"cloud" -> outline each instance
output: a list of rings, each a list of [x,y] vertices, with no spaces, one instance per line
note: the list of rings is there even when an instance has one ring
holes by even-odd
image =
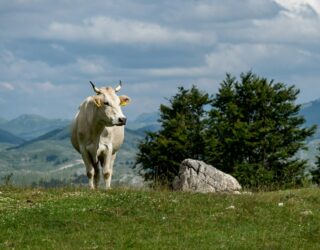
[[[89,74],[95,75],[105,73],[105,70],[103,64],[105,63],[102,61],[96,61],[80,58],[78,59],[77,60],[76,65],[78,65],[80,70],[84,73]]]
[[[320,40],[320,19],[316,18],[306,18],[299,16],[289,15],[285,12],[276,18],[271,20],[257,20],[253,22],[253,27],[243,31],[250,35],[247,37],[251,40],[269,43],[271,42],[276,43],[304,44],[317,44]]]
[[[68,23],[56,22],[51,23],[45,35],[49,38],[70,41],[78,41],[102,44],[118,43],[125,44],[160,44],[162,45],[176,43],[193,43],[197,44],[201,43],[206,36],[195,32],[183,30],[176,30],[154,23],[125,19],[116,19],[105,16],[99,16],[86,19],[84,20],[81,25]],[[212,38],[208,39],[208,41],[213,42]]]
[[[13,91],[15,89],[13,85],[11,83],[7,82],[0,82],[0,89],[2,89],[8,91]]]
[[[153,1],[143,0],[131,1],[127,0],[117,1],[79,0],[76,4],[68,0],[47,1],[33,0],[0,1],[0,28],[1,32],[0,45],[0,115],[14,116],[34,110],[52,117],[73,116],[74,112],[82,100],[93,92],[88,81],[93,81],[99,86],[109,85],[115,86],[120,79],[124,82],[123,93],[132,97],[133,103],[125,109],[125,113],[135,116],[147,109],[151,111],[155,109],[169,97],[174,95],[178,86],[190,87],[193,83],[211,93],[217,92],[218,83],[223,80],[226,72],[236,75],[243,71],[253,70],[257,74],[290,84],[296,84],[301,90],[301,101],[307,101],[316,97],[316,86],[319,82],[320,52],[320,2],[316,0],[201,0],[173,0]],[[18,104],[13,107],[9,102],[14,98]]]
[[[292,13],[294,13],[296,15],[300,15],[307,16],[311,15],[312,16],[315,14],[320,16],[320,2],[317,0],[273,0],[277,3],[285,8],[287,12]]]

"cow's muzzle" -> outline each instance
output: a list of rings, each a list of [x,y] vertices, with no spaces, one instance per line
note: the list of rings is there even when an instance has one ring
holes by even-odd
[[[127,118],[125,117],[120,117],[118,120],[118,124],[117,125],[119,126],[126,125]]]

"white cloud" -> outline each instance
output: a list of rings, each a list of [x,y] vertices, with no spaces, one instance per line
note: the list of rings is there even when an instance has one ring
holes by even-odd
[[[76,109],[82,99],[91,93],[89,79],[101,86],[106,84],[115,86],[120,78],[124,83],[123,93],[133,97],[133,102],[124,112],[134,114],[155,108],[176,92],[176,87],[182,85],[188,87],[195,83],[209,91],[216,91],[218,83],[223,80],[226,72],[236,75],[243,71],[251,70],[255,73],[291,84],[296,84],[301,90],[303,100],[319,97],[315,90],[320,78],[319,68],[320,62],[320,0],[206,0],[196,1],[192,0],[134,1],[115,1],[81,0],[76,4],[69,0],[46,1],[34,0],[0,1],[0,9],[4,11],[0,17],[0,28],[1,32],[0,45],[0,99],[9,103],[12,98],[18,98],[16,107],[0,105],[0,115],[6,111],[11,117],[13,113],[30,112],[34,106],[42,115],[48,109],[51,116],[60,116]]]
[[[278,17],[278,18],[270,20],[257,20],[253,22],[255,28],[247,30],[249,37],[253,40],[258,40],[262,42],[268,43],[272,42],[298,44],[318,44],[320,40],[320,19],[309,18],[305,18],[297,16],[292,16],[284,14]]]
[[[6,90],[9,91],[13,91],[15,88],[11,83],[7,82],[0,82],[0,89]]]
[[[43,91],[44,92],[51,92],[55,90],[56,88],[57,90],[57,86],[53,84],[52,83],[47,81],[48,82],[34,84],[36,85],[36,89],[39,90]]]
[[[168,68],[157,68],[145,70],[142,71],[144,71],[148,74],[153,76],[162,77],[175,77],[179,76],[181,77],[200,76],[206,73],[206,72],[205,68],[201,67],[172,67]]]
[[[104,67],[103,66],[104,62],[91,60],[80,58],[78,58],[76,64],[77,66],[78,64],[80,71],[87,74],[98,75],[96,74],[101,74],[105,73]]]
[[[26,81],[35,80],[42,77],[44,75],[52,75],[53,72],[51,67],[46,63],[42,61],[29,61],[22,58],[15,56],[11,51],[5,50],[0,52],[0,71],[2,79],[11,80],[22,79],[20,80]]]
[[[108,44],[112,43],[133,44],[169,44],[178,42],[196,44],[202,43],[205,38],[209,42],[213,42],[212,36],[208,38],[203,34],[185,30],[168,28],[156,23],[136,21],[137,20],[121,19],[115,19],[111,17],[100,16],[87,19],[84,20],[81,25],[68,23],[56,22],[51,23],[48,29],[45,33],[46,36],[53,39],[72,41],[83,41],[91,43]]]
[[[251,70],[261,74],[267,74],[272,77],[276,76],[299,72],[302,76],[310,73],[308,72],[315,70],[315,66],[320,60],[320,54],[314,53],[308,50],[300,49],[295,49],[297,47],[280,44],[246,43],[241,44],[219,44],[214,50],[209,53],[204,55],[202,66],[192,67],[180,67],[156,68],[145,70],[145,73],[155,77],[168,77],[180,79],[206,79],[210,76],[212,79],[223,78],[225,73],[228,72],[236,75]]]
[[[289,12],[293,13],[297,15],[302,15],[307,14],[312,10],[318,14],[320,17],[320,2],[317,0],[273,0],[277,3],[284,7]]]
[[[59,44],[52,43],[51,45],[50,43],[50,47],[55,50],[60,52],[64,52],[65,50],[64,46],[63,46]]]

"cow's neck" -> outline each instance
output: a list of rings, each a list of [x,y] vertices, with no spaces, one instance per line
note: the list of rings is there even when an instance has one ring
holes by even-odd
[[[103,122],[99,119],[99,115],[97,113],[98,111],[94,104],[91,101],[89,104],[89,113],[87,117],[87,122],[89,130],[90,135],[89,138],[96,140],[96,139],[99,140],[100,135],[102,132],[105,126],[104,122]]]
[[[99,119],[97,115],[94,115],[91,120],[89,125],[90,129],[90,132],[93,137],[91,138],[96,138],[98,139],[103,130],[105,126],[104,122],[100,120]]]

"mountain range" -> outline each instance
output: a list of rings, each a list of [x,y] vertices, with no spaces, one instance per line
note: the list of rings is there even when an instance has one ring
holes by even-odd
[[[320,139],[320,99],[316,99],[318,100],[315,100],[306,104],[302,105],[302,110],[301,108],[300,114],[305,117],[306,121],[305,125],[308,127],[312,126],[313,125],[317,125],[318,129],[316,133],[313,137],[315,139]]]
[[[16,136],[13,134],[5,130],[1,129],[0,130],[0,142],[4,143],[15,144],[21,144],[25,142],[25,140],[20,137]]]
[[[49,181],[52,179],[70,179],[84,174],[85,170],[79,153],[74,150],[70,142],[70,125],[71,121],[60,119],[49,119],[36,115],[23,115],[9,121],[1,119],[0,130],[0,178],[13,172],[13,179],[15,183],[25,185],[44,180]],[[132,169],[137,151],[137,145],[143,138],[145,130],[151,131],[160,127],[157,122],[157,113],[151,113],[137,117],[132,123],[131,130],[129,125],[125,132],[125,140],[119,153],[115,163],[114,180],[120,184],[122,181],[129,182],[137,179],[137,175]],[[145,117],[149,117],[147,122]]]
[[[18,117],[9,121],[2,119],[2,122],[0,122],[0,129],[4,130],[22,139],[27,140],[33,139],[46,133],[52,130],[66,126],[71,123],[69,120],[57,119],[50,119],[37,115],[30,115],[26,114]]]
[[[13,173],[13,181],[17,184],[26,185],[30,185],[34,182],[55,179],[65,180],[77,178],[85,173],[85,169],[80,156],[72,147],[70,141],[70,120],[58,119],[50,119],[35,115],[22,115],[10,121],[0,118],[0,178]],[[114,175],[114,182],[119,183],[126,182],[132,182],[137,180],[137,173],[132,169],[138,149],[138,142],[144,139],[145,131],[156,131],[160,129],[159,118],[159,112],[145,113],[139,116],[134,121],[129,121],[126,130],[125,142],[120,150],[115,164]],[[303,105],[300,114],[306,118],[306,127],[315,124],[320,127],[320,99]],[[300,151],[296,156],[309,160],[312,165],[317,153],[316,148],[320,141],[319,129],[315,136],[307,141],[308,151]]]

